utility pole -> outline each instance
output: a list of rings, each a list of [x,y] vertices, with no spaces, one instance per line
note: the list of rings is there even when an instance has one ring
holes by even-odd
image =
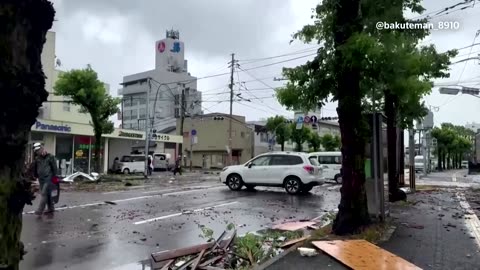
[[[430,173],[431,173],[432,170],[431,165],[431,142],[432,138],[431,137],[431,133],[429,129],[429,131],[425,133],[428,134],[426,141],[427,155],[427,168],[428,168],[427,172]]]
[[[233,153],[232,145],[233,147],[232,136],[232,123],[233,111],[233,107],[234,91],[233,93],[234,78],[235,62],[234,53],[232,53],[231,56],[231,66],[230,86],[229,84],[230,90],[230,111],[229,116],[230,114],[229,121],[229,163],[227,164],[232,165],[233,163]]]
[[[427,175],[427,157],[428,155],[426,150],[427,140],[427,130],[424,130],[423,139],[421,143],[422,143],[422,147],[423,161],[423,174],[425,178]]]
[[[190,167],[190,171],[192,171],[192,167],[193,167],[192,163],[193,155],[193,149],[194,137],[192,133],[192,132],[194,129],[194,125],[193,121],[194,115],[192,114],[191,113],[190,118],[191,125],[189,137],[190,139],[190,146],[189,153],[190,153],[189,157]]]
[[[147,79],[148,87],[146,95],[146,112],[145,131],[145,166],[144,177],[148,179],[148,174],[149,168],[148,164],[149,144],[149,135],[150,137],[149,130],[149,123],[148,119],[150,116],[150,108],[149,108],[151,88],[151,82],[150,78]]]
[[[414,130],[412,127],[409,131],[409,183],[411,191],[414,192],[415,190],[415,143]]]
[[[182,88],[181,92],[181,96],[179,101],[180,107],[180,128],[179,135],[182,136],[183,139],[184,135],[184,131],[185,111],[184,103],[185,99],[185,88],[183,84],[179,84]],[[183,150],[182,148],[183,144],[183,140],[182,138],[182,142],[179,146],[179,148],[178,153],[181,158],[182,161],[183,159]]]

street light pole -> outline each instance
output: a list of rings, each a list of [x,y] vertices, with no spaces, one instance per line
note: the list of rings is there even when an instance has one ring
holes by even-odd
[[[146,118],[147,118],[145,122],[145,166],[144,177],[148,179],[148,173],[149,167],[148,163],[149,143],[149,135],[150,137],[149,130],[149,124],[148,118],[150,117],[149,108],[151,89],[151,83],[150,78],[147,79],[148,87],[146,95]]]

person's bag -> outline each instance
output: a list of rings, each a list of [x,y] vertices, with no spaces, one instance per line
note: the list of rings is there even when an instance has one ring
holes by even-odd
[[[53,203],[56,204],[59,202],[60,190],[60,182],[58,177],[57,176],[53,176],[55,177],[52,177],[52,182],[53,186],[51,195]]]

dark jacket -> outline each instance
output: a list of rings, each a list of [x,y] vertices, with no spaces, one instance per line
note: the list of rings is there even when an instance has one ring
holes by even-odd
[[[40,183],[50,183],[53,177],[57,175],[57,167],[55,159],[51,154],[47,154],[44,156],[40,156],[42,155],[37,156],[34,162],[34,174],[36,178],[38,178]]]

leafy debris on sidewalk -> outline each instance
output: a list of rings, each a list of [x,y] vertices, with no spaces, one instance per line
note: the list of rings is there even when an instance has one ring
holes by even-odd
[[[234,225],[230,224],[227,228],[217,239],[213,238],[214,231],[204,226],[199,226],[202,232],[201,237],[207,240],[206,243],[179,249],[163,251],[151,254],[151,258],[153,269],[162,269],[166,270],[181,269],[249,269],[253,266],[260,264],[273,257],[283,252],[283,250],[298,242],[304,241],[303,235],[303,231],[282,231],[269,229],[256,233],[248,233],[242,236],[236,236],[237,231]]]

